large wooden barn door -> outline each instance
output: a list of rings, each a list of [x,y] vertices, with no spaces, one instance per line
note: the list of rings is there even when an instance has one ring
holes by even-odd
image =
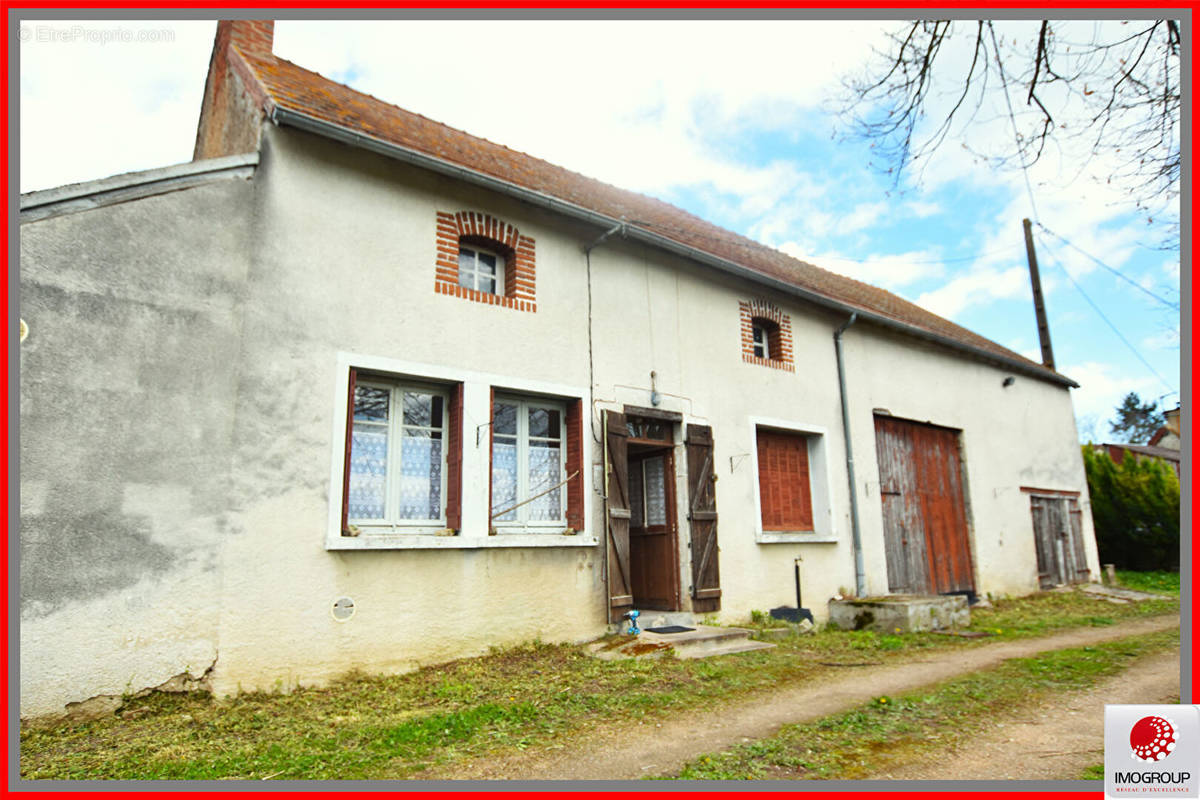
[[[688,494],[691,543],[693,611],[708,612],[719,610],[721,593],[719,577],[717,530],[717,514],[715,502],[715,481],[712,428],[708,426],[688,424],[686,440],[689,496]]]
[[[633,604],[630,558],[630,512],[627,448],[628,433],[625,414],[612,411],[604,411],[605,476],[606,562],[608,568],[609,622],[619,622]]]
[[[1085,582],[1090,578],[1090,571],[1087,565],[1082,535],[1082,522],[1078,499],[1071,496],[1033,494],[1031,498],[1031,509],[1035,539],[1037,567],[1040,588],[1047,589],[1057,585]]]
[[[875,424],[889,592],[914,594],[974,591],[974,580],[967,524],[957,432],[953,430],[891,417],[876,416]]]

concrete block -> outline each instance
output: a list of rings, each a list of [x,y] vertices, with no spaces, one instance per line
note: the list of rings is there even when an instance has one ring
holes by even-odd
[[[829,600],[829,623],[844,630],[870,630],[885,633],[902,633],[951,629],[968,626],[970,622],[968,605],[966,597],[959,595],[941,596],[903,596],[855,599]]]

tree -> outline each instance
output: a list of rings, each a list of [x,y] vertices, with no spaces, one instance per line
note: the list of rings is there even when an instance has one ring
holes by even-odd
[[[1143,403],[1137,393],[1131,391],[1124,398],[1121,404],[1116,408],[1114,417],[1109,424],[1111,434],[1121,442],[1141,444],[1147,442],[1159,428],[1165,425],[1165,415],[1158,409],[1156,401]]]
[[[1127,453],[1119,466],[1103,450],[1084,445],[1082,451],[1099,554],[1102,563],[1114,563],[1120,568],[1138,570],[1178,570],[1180,557],[1180,486],[1174,471],[1161,460]]]
[[[975,121],[1005,131],[1003,150],[981,152],[964,137],[963,147],[995,166],[1030,166],[1051,147],[1115,159],[1116,167],[1103,173],[1126,185],[1141,209],[1170,207],[1178,196],[1180,173],[1180,27],[1176,20],[1094,23],[1074,21],[1016,22],[921,20],[889,34],[889,50],[879,51],[864,75],[845,80],[840,112],[854,133],[870,141],[878,157],[871,164],[900,180],[901,174],[927,160],[945,142],[957,122],[964,128]]]

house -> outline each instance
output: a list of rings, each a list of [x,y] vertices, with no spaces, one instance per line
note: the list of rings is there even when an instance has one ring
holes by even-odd
[[[21,196],[21,539],[20,712],[28,717],[147,687],[209,686],[217,694],[321,683],[353,669],[395,673],[533,639],[581,642],[602,634],[634,607],[729,622],[794,601],[794,564],[801,557],[806,602],[821,621],[834,594],[943,593],[1018,595],[1096,574],[1098,564],[1067,378],[887,292],[796,260],[650,198],[613,187],[386,104],[272,55],[272,21],[219,23],[192,162]]]
[[[1122,464],[1126,454],[1131,454],[1138,458],[1149,458],[1161,461],[1171,468],[1178,479],[1180,475],[1181,452],[1179,448],[1152,444],[1140,445],[1129,443],[1104,443],[1095,447],[1103,450],[1117,464]],[[1159,433],[1166,430],[1165,426]],[[1174,441],[1179,442],[1177,436]]]
[[[1164,412],[1165,424],[1159,428],[1147,443],[1148,445],[1162,447],[1175,450],[1181,450],[1181,434],[1180,423],[1181,405]]]

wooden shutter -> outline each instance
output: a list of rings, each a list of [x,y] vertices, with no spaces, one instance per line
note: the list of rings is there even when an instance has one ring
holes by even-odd
[[[813,531],[812,509],[807,437],[799,434],[759,429],[757,433],[757,454],[762,526],[764,531]]]
[[[585,528],[584,507],[584,477],[582,468],[583,423],[582,414],[582,400],[568,401],[566,415],[566,476],[576,475],[567,484],[566,493],[567,503],[566,514],[567,526],[581,533]]]
[[[719,581],[717,529],[717,516],[715,500],[715,481],[712,432],[709,426],[688,424],[685,443],[687,450],[689,498],[689,513],[691,544],[693,610],[707,612],[719,610],[721,593]]]
[[[357,370],[351,366],[349,371],[347,413],[344,446],[344,462],[340,529],[343,536],[351,535],[348,522],[349,488],[351,460],[353,421],[357,375]]]
[[[445,515],[447,527],[456,531],[461,530],[461,515],[463,438],[462,434],[463,422],[463,396],[464,388],[462,382],[451,387],[447,431],[447,482]]]
[[[604,416],[605,470],[605,500],[607,535],[606,561],[607,565],[609,601],[609,622],[618,622],[633,603],[630,564],[630,510],[628,486],[627,431],[625,414],[605,410]]]
[[[1072,547],[1075,558],[1075,572],[1071,579],[1073,583],[1087,582],[1090,577],[1090,568],[1088,568],[1082,530],[1082,515],[1077,498],[1070,498],[1068,502],[1069,516],[1069,531],[1072,541]]]
[[[488,510],[487,531],[490,536],[493,532],[493,491],[492,487],[493,477],[494,442],[495,387],[489,387],[488,462]]]

